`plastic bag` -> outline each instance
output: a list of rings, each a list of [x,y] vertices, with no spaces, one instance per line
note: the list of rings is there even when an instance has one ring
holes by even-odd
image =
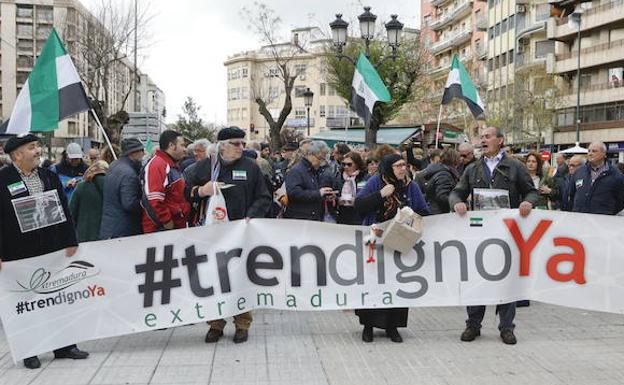
[[[324,213],[323,222],[328,223],[336,223],[336,219],[334,217],[331,213],[328,206],[328,200],[325,200],[324,203]]]
[[[214,182],[213,186],[214,190],[214,194],[210,197],[209,202],[207,206],[205,218],[205,224],[206,226],[218,223],[229,222],[229,218],[227,213],[227,209],[225,199],[219,186],[217,182]]]

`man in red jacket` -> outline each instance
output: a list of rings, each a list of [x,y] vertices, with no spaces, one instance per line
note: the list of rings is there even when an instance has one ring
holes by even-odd
[[[142,174],[143,192],[142,200],[143,212],[142,224],[144,233],[149,233],[159,231],[182,228],[186,228],[186,220],[189,213],[190,207],[184,196],[185,182],[176,164],[185,156],[185,147],[184,140],[181,134],[172,130],[166,130],[160,135],[159,142],[160,148],[145,166]]]

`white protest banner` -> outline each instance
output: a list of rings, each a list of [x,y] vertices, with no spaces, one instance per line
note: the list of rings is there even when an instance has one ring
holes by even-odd
[[[503,303],[524,299],[593,310],[624,313],[624,236],[624,218],[534,210],[527,218],[520,218],[516,209],[466,214],[463,218],[453,214],[425,217],[424,235],[413,251],[406,255],[379,248],[374,263],[366,263],[368,228],[303,221],[256,219],[126,238],[81,244],[75,256],[67,259],[62,251],[38,257],[3,263],[0,273],[0,310],[5,332],[15,360],[20,359],[78,342],[194,323],[230,316],[257,308],[296,310],[321,310],[381,307],[454,306]]]

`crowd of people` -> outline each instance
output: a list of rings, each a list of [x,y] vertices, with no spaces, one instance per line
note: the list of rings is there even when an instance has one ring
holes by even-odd
[[[159,149],[149,156],[138,138],[127,138],[121,141],[119,160],[112,161],[92,148],[86,155],[77,143],[68,144],[58,164],[42,163],[38,136],[30,135],[10,138],[4,148],[12,162],[0,169],[0,215],[1,219],[0,256],[4,261],[31,257],[62,249],[70,256],[74,254],[79,243],[204,225],[212,214],[208,209],[211,197],[220,194],[224,197],[228,219],[269,218],[299,219],[348,225],[374,225],[391,219],[406,205],[422,216],[453,212],[464,216],[469,209],[518,208],[521,216],[528,216],[533,209],[558,210],[609,215],[616,215],[624,210],[624,178],[621,165],[607,163],[607,149],[603,142],[590,143],[588,156],[556,154],[556,165],[545,165],[539,153],[534,152],[518,157],[505,148],[503,131],[493,126],[481,131],[480,158],[468,142],[455,147],[419,149],[411,141],[399,148],[381,144],[374,149],[340,143],[330,148],[324,141],[304,140],[297,144],[288,143],[277,153],[272,153],[270,145],[246,140],[244,131],[236,127],[225,127],[218,132],[216,144],[201,138],[187,147],[181,133],[166,130],[159,137]],[[45,223],[31,231],[20,232],[21,217],[10,204],[14,200],[48,192],[54,195],[67,220],[57,223]],[[407,326],[407,308],[359,309],[356,313],[363,328],[362,341],[373,342],[375,328],[383,329],[392,342],[403,342],[397,328]],[[515,344],[514,325],[516,303],[497,305],[501,340],[507,344]],[[469,306],[466,326],[461,341],[472,341],[479,336],[486,306]],[[253,319],[250,311],[234,317],[234,343],[246,342]],[[223,336],[226,320],[211,320],[205,343],[215,343]],[[89,355],[73,345],[54,352],[57,358],[84,359]],[[25,367],[34,368],[41,366],[36,356],[24,360]],[[484,190],[501,194],[494,199],[485,198]]]

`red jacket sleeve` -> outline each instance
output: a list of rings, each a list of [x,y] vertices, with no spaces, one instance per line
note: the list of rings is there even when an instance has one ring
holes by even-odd
[[[167,180],[167,167],[169,166],[155,157],[148,165],[145,169],[145,194],[149,203],[151,205],[159,220],[163,225],[169,222],[172,218],[171,212],[165,204],[165,198],[166,194],[165,187]]]

